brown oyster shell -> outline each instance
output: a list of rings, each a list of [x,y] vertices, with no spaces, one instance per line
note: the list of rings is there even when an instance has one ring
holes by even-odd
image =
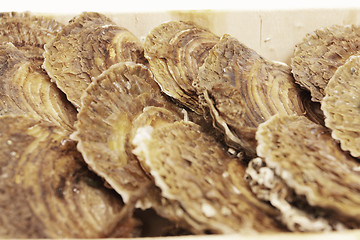
[[[320,231],[339,230],[349,228],[358,228],[360,223],[359,186],[360,174],[359,170],[360,164],[347,153],[342,151],[331,135],[328,129],[309,120],[302,116],[284,116],[276,115],[259,126],[256,136],[258,141],[257,153],[260,157],[250,161],[247,177],[253,190],[259,198],[267,201],[280,210],[283,222],[293,231]]]
[[[199,104],[198,97],[196,91],[191,83],[197,78],[199,68],[203,63],[209,51],[220,38],[208,30],[190,22],[178,21],[171,21],[162,24],[152,30],[147,36],[144,45],[145,56],[148,60],[151,69],[154,74],[155,79],[165,93],[189,108],[198,113],[202,114],[204,111]]]
[[[144,197],[153,186],[153,183],[143,171],[137,160],[131,153],[128,142],[133,120],[142,113],[145,106],[157,106],[164,107],[173,106],[163,96],[150,71],[143,65],[129,62],[115,64],[95,79],[86,91],[82,98],[82,106],[78,115],[78,121],[76,124],[76,131],[71,137],[78,142],[78,149],[83,155],[86,162],[94,171],[107,180],[108,183],[120,194],[125,202],[138,201],[139,206],[145,208],[150,207],[147,201],[141,202]]]
[[[272,208],[257,199],[251,192],[244,180],[242,175],[236,175],[245,171],[245,166],[238,162],[238,159],[228,155],[226,151],[213,137],[202,132],[200,126],[194,123],[181,120],[179,121],[157,124],[151,124],[138,128],[132,142],[134,148],[133,152],[147,171],[151,174],[157,186],[161,189],[161,193],[164,198],[178,203],[181,209],[177,217],[182,217],[192,227],[192,231],[199,233],[231,233],[240,232],[244,233],[257,232],[279,232],[281,228],[273,218],[276,213]],[[239,181],[235,185],[231,178],[235,178]],[[234,173],[230,178],[229,169]]]
[[[277,113],[302,115],[305,111],[301,100],[300,91],[294,82],[290,72],[290,68],[284,64],[277,63],[269,61],[263,58],[253,50],[240,43],[238,40],[228,35],[224,35],[219,42],[210,51],[202,67],[200,67],[198,78],[193,84],[201,95],[203,93],[204,100],[204,104],[209,108],[215,124],[225,135],[227,143],[233,147],[244,150],[248,156],[254,156],[256,151],[256,146],[255,133],[258,125]]]
[[[27,12],[22,13],[10,12],[6,12],[4,13],[0,13],[0,40],[1,44],[10,42],[19,49],[23,51],[27,57],[41,65],[43,60],[44,46],[49,41],[62,29],[63,25],[60,23],[49,17],[39,16],[34,16]]]
[[[154,180],[151,174],[151,169],[147,166],[141,163],[141,166],[145,173],[149,176],[154,184],[149,190],[147,194],[142,201],[146,202],[161,216],[169,220],[174,224],[180,228],[187,230],[194,234],[199,234],[203,233],[197,221],[193,219],[185,213],[178,201],[166,198],[162,196],[160,188],[156,187]],[[177,121],[181,120],[178,114],[163,107],[148,106],[144,108],[142,113],[132,122],[132,126],[129,139],[129,143],[133,142],[134,138],[144,127],[160,127],[169,123],[173,123]],[[137,159],[135,155],[133,156]]]
[[[70,103],[66,99],[62,92],[57,88],[55,84],[50,82],[49,76],[37,66],[38,65],[28,58],[24,52],[18,49],[13,44],[9,43],[0,47],[0,115],[11,114],[30,114],[35,118],[44,119],[62,128],[70,134],[74,129],[73,125],[76,119],[76,111]]]
[[[102,180],[88,170],[82,159],[81,155],[76,149],[75,143],[67,139],[60,128],[49,123],[24,116],[16,115],[0,116],[0,144],[1,148],[0,155],[1,174],[0,181],[0,234],[1,238],[90,238],[115,237],[127,237],[138,236],[133,234],[136,223],[133,218],[128,218],[128,212],[133,209],[124,206],[120,197],[111,190],[104,187]]]
[[[119,62],[130,61],[144,63],[143,48],[139,40],[130,32],[126,29],[116,25],[112,20],[99,13],[85,12],[80,15],[75,17],[49,42],[45,45],[44,62],[43,66],[51,78],[66,95],[69,101],[73,103],[78,109],[81,105],[80,99],[83,92],[92,81],[92,78],[97,76],[114,64]]]
[[[312,100],[318,102],[320,102],[325,95],[324,90],[338,67],[344,64],[349,57],[359,51],[360,43],[360,27],[355,25],[335,25],[325,28],[320,28],[311,33],[307,34],[302,41],[296,45],[293,58],[291,60],[292,72],[297,83],[311,92]]]
[[[360,157],[360,55],[355,56],[351,56],[343,66],[339,67],[330,80],[325,89],[325,94],[326,94],[321,103],[321,108],[324,112],[326,126],[332,130],[332,137],[339,141],[343,150],[349,151],[352,156],[356,157]]]

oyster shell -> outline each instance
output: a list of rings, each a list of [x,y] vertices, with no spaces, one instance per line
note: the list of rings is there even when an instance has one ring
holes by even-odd
[[[49,42],[45,45],[44,62],[43,66],[51,78],[66,95],[69,100],[78,108],[81,106],[80,99],[83,92],[92,81],[92,78],[97,76],[114,64],[119,62],[130,61],[144,63],[143,48],[141,43],[133,34],[126,29],[116,25],[114,22],[102,14],[85,12],[80,15],[75,17]]]
[[[165,93],[196,112],[201,114],[205,112],[199,105],[199,101],[196,91],[191,83],[197,78],[199,68],[203,63],[210,49],[219,41],[219,37],[208,30],[189,22],[179,21],[171,21],[162,24],[152,30],[146,38],[144,45],[145,56],[148,60],[151,69],[154,74],[155,79]]]
[[[301,99],[300,92],[291,75],[289,67],[284,64],[277,63],[266,60],[254,51],[242,44],[236,39],[228,35],[224,35],[219,42],[210,50],[209,54],[204,63],[199,70],[198,79],[193,82],[199,94],[203,94],[204,98],[204,105],[208,106],[215,124],[225,135],[227,143],[233,147],[244,150],[248,156],[254,156],[256,147],[255,133],[258,125],[277,113],[303,115],[305,111]]]
[[[171,199],[164,198],[161,193],[161,189],[156,186],[153,178],[151,174],[151,169],[145,165],[142,164],[141,166],[144,171],[151,179],[154,184],[149,190],[147,194],[142,201],[144,202],[148,202],[149,207],[153,208],[159,215],[169,220],[180,228],[184,229],[191,232],[195,234],[199,234],[203,233],[203,232],[197,221],[193,219],[184,212],[181,206],[178,201]],[[143,109],[143,112],[133,120],[129,140],[130,144],[138,134],[138,129],[141,129],[145,127],[160,127],[169,123],[173,123],[181,120],[180,116],[173,111],[167,109],[163,107],[148,106]],[[135,155],[132,157],[136,157]]]
[[[320,28],[311,33],[307,34],[303,41],[296,45],[293,58],[291,60],[292,72],[297,83],[311,92],[312,100],[318,102],[320,102],[325,95],[324,90],[330,80],[338,67],[345,63],[348,58],[359,51],[360,43],[360,27],[355,25],[336,25],[325,28]]]
[[[41,65],[43,61],[44,45],[48,42],[62,29],[63,25],[60,23],[49,17],[39,16],[34,16],[27,12],[22,13],[10,12],[5,13],[0,13],[0,40],[1,44],[10,42],[19,49],[24,52],[27,57],[32,60],[37,62],[38,65]]]
[[[160,124],[154,119],[152,123],[138,128],[132,142],[134,148],[133,151],[146,171],[151,174],[157,186],[161,189],[161,193],[164,198],[178,203],[180,207],[178,216],[188,222],[194,232],[201,233],[219,233],[280,231],[281,228],[273,218],[276,213],[271,207],[260,201],[253,195],[240,174],[245,171],[245,166],[232,156],[228,155],[226,151],[213,137],[202,132],[200,126],[194,123],[181,120],[173,122],[172,120]],[[232,178],[237,178],[237,184],[233,183]],[[233,172],[230,178],[229,169]]]
[[[76,119],[76,111],[70,103],[66,99],[62,92],[58,89],[54,83],[51,83],[48,75],[38,67],[38,65],[28,58],[24,52],[18,49],[13,44],[9,43],[5,45],[0,45],[0,116],[11,113],[16,114],[29,114],[36,118],[44,119],[62,128],[70,134],[74,129],[74,123]]]
[[[325,123],[328,128],[332,129],[332,137],[335,139],[340,141],[341,147],[344,151],[349,151],[352,156],[356,157],[360,157],[360,80],[360,55],[355,56],[351,56],[344,65],[340,66],[328,83],[325,89],[325,94],[326,94],[321,103],[321,108],[323,111],[325,116]]]
[[[0,182],[0,234],[1,238],[90,238],[113,237],[133,237],[135,232],[136,221],[128,217],[128,213],[133,209],[129,206],[124,206],[120,197],[111,190],[104,187],[103,182],[94,174],[89,171],[76,147],[75,143],[67,139],[60,128],[42,120],[33,119],[27,116],[13,115],[0,116],[0,167],[1,171]]]
[[[283,223],[287,225],[290,230],[297,231],[325,231],[359,227],[360,221],[359,195],[360,191],[359,182],[360,178],[359,163],[347,153],[342,151],[331,135],[328,129],[309,120],[302,116],[285,116],[275,115],[267,121],[259,126],[256,136],[258,142],[257,153],[260,157],[251,161],[247,170],[247,178],[253,190],[259,198],[268,201],[281,211]]]
[[[153,183],[143,171],[139,164],[138,160],[132,155],[129,146],[128,140],[134,118],[141,114],[145,106],[169,106],[171,110],[171,105],[163,96],[150,71],[143,65],[129,62],[115,64],[98,76],[87,89],[82,98],[82,106],[78,115],[78,121],[75,126],[77,131],[72,135],[72,139],[78,141],[78,149],[83,155],[85,160],[92,169],[106,180],[122,197],[125,202],[140,200],[139,205],[144,208],[148,207],[149,203],[140,202],[153,186]]]

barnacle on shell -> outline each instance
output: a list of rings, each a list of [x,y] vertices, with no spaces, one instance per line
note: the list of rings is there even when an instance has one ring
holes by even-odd
[[[303,115],[305,111],[302,103],[300,90],[294,82],[290,72],[290,68],[286,65],[269,61],[263,58],[253,50],[240,43],[238,40],[228,35],[224,35],[221,39],[210,51],[203,65],[200,67],[198,77],[193,83],[197,90],[199,95],[203,96],[203,104],[209,108],[215,124],[225,135],[227,143],[233,147],[244,150],[248,156],[254,156],[256,146],[255,133],[258,125],[278,113],[293,115]]]
[[[335,25],[325,28],[320,28],[311,33],[307,34],[301,42],[297,44],[291,62],[292,72],[297,83],[311,92],[312,100],[318,102],[320,102],[325,95],[324,90],[338,67],[344,64],[347,59],[352,55],[358,53],[360,46],[360,27],[355,25]]]
[[[282,221],[291,231],[320,231],[339,230],[349,228],[358,228],[360,224],[360,215],[359,200],[360,188],[358,182],[360,181],[359,162],[346,152],[342,151],[337,143],[331,136],[330,131],[326,128],[309,120],[302,116],[286,116],[276,115],[259,126],[256,136],[258,142],[257,153],[259,157],[251,161],[247,170],[247,178],[253,191],[261,199],[268,201],[280,211]]]
[[[80,154],[76,149],[75,142],[70,141],[63,133],[62,129],[48,122],[21,115],[0,116],[0,167],[1,171],[0,184],[0,238],[91,238],[114,237],[128,237],[137,236],[134,230],[138,223],[127,214],[133,209],[123,205],[121,198],[112,191],[104,187],[103,181],[93,173],[89,171]]]
[[[145,56],[148,60],[151,69],[154,74],[155,79],[165,93],[196,112],[202,114],[204,111],[199,104],[198,96],[195,89],[191,84],[197,77],[199,68],[203,63],[209,51],[220,38],[208,30],[190,22],[176,21],[171,21],[162,24],[151,31],[147,36],[144,45]]]
[[[332,137],[340,141],[341,147],[344,151],[349,151],[352,156],[356,157],[360,157],[360,55],[355,56],[351,56],[345,64],[337,69],[333,76],[328,83],[325,89],[325,96],[321,102],[321,109],[323,110],[325,117],[325,123],[328,128],[332,129]]]
[[[49,42],[45,45],[44,62],[43,66],[51,78],[66,95],[69,101],[73,103],[78,109],[81,105],[80,99],[83,92],[92,81],[92,78],[97,76],[114,64],[119,62],[130,61],[141,63],[145,63],[142,44],[133,34],[126,29],[116,25],[112,20],[99,13],[85,12],[80,15],[75,17]]]

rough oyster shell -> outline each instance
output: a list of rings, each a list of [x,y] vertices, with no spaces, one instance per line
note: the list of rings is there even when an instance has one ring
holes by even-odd
[[[220,38],[208,30],[189,22],[177,21],[171,21],[162,24],[151,31],[146,38],[144,45],[145,56],[148,60],[152,71],[154,73],[155,79],[165,93],[196,112],[201,114],[205,111],[199,106],[198,97],[196,91],[191,83],[197,78],[199,68],[203,63],[209,51]]]
[[[76,147],[75,143],[67,139],[60,128],[49,123],[23,116],[9,115],[0,117],[0,167],[1,171],[0,182],[0,237],[5,238],[79,238],[122,237],[131,237],[136,223],[133,219],[127,217],[128,212],[133,209],[124,206],[120,198],[112,191],[104,187],[103,182],[94,174],[89,171]]]
[[[150,71],[143,65],[129,62],[115,64],[95,79],[86,91],[82,98],[82,106],[78,115],[78,121],[75,126],[77,131],[72,136],[73,139],[79,141],[78,146],[79,151],[83,154],[85,160],[94,171],[107,180],[107,181],[122,197],[125,202],[136,201],[143,198],[152,187],[153,183],[146,175],[141,168],[137,159],[133,156],[129,147],[128,140],[134,118],[141,114],[145,106],[170,106],[166,99],[161,94],[161,92]],[[139,203],[144,208],[148,207],[149,203]]]
[[[49,17],[39,16],[34,16],[27,12],[23,13],[10,12],[6,13],[0,13],[0,40],[1,44],[10,42],[19,49],[23,51],[27,57],[41,65],[43,60],[44,46],[49,41],[62,29],[63,25],[60,23]]]
[[[144,203],[146,200],[150,206],[161,216],[172,221],[174,224],[195,234],[199,234],[203,233],[203,232],[198,222],[186,214],[181,206],[178,201],[171,199],[164,198],[161,193],[161,189],[160,189],[154,184],[143,199]],[[161,107],[148,106],[144,108],[142,113],[132,122],[132,127],[129,139],[129,144],[133,141],[136,136],[138,137],[138,130],[147,127],[160,127],[169,123],[173,123],[181,120],[178,114],[165,108]],[[144,171],[152,180],[154,183],[154,180],[151,174],[152,170],[146,165],[142,164],[142,168]]]
[[[236,158],[229,156],[224,148],[211,136],[203,133],[200,126],[191,122],[179,121],[149,125],[138,128],[132,142],[134,148],[133,152],[138,158],[141,163],[154,179],[157,186],[161,189],[161,193],[164,198],[179,203],[181,211],[177,214],[194,227],[193,231],[200,233],[212,232],[217,233],[281,231],[277,222],[269,215],[276,215],[275,211],[270,207],[256,198],[251,192],[241,175],[236,174],[245,172],[245,166]],[[232,177],[237,178],[238,184],[233,184]],[[234,173],[230,178],[229,169]]]
[[[74,123],[76,119],[76,111],[70,103],[66,99],[62,92],[57,88],[55,84],[50,82],[49,76],[43,71],[30,59],[22,51],[18,49],[12,44],[0,45],[0,115],[12,113],[15,114],[29,114],[36,118],[44,119],[64,129],[69,133],[74,130]]]
[[[331,136],[329,130],[301,116],[282,116],[276,115],[259,126],[256,136],[258,142],[257,153],[260,157],[250,161],[247,177],[253,190],[259,198],[266,200],[281,211],[282,219],[289,229],[295,231],[325,231],[359,227],[360,221],[359,195],[360,191],[359,183],[360,179],[359,163],[347,153],[342,151],[336,142]]]
[[[266,60],[254,51],[240,43],[238,40],[228,35],[224,35],[219,42],[210,51],[203,65],[199,70],[198,79],[193,82],[199,94],[203,94],[205,100],[204,104],[208,106],[216,126],[222,130],[225,134],[227,143],[231,146],[239,149],[243,149],[247,155],[254,156],[256,147],[255,133],[258,125],[277,113],[303,115],[304,109],[301,99],[300,92],[292,77],[288,66]]]
[[[334,75],[330,80],[325,89],[325,94],[326,94],[321,103],[321,109],[323,110],[325,117],[325,125],[332,130],[332,137],[340,141],[341,147],[344,151],[349,151],[352,156],[356,157],[360,157],[360,88],[360,56],[351,56],[349,60],[342,66],[338,68]]]
[[[306,35],[302,42],[296,45],[293,58],[291,60],[292,72],[297,83],[311,92],[312,100],[318,102],[320,102],[325,95],[324,90],[330,80],[338,67],[345,63],[348,58],[359,51],[360,43],[360,27],[353,25],[335,25],[330,27],[317,29],[313,32]]]
[[[130,61],[144,63],[143,48],[139,40],[131,33],[126,29],[118,26],[108,18],[101,14],[97,13],[89,13],[85,12],[71,20],[50,42],[45,45],[44,62],[43,66],[51,78],[66,95],[69,100],[78,108],[81,106],[80,99],[83,92],[92,81],[92,78],[97,76],[114,64],[119,62]]]

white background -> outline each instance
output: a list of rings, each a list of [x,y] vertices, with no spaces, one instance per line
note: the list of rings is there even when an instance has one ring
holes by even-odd
[[[139,12],[156,11],[179,10],[194,10],[209,9],[226,10],[247,9],[251,10],[278,9],[320,8],[346,8],[354,6],[360,7],[360,1],[350,0],[286,0],[250,0],[242,1],[220,0],[213,1],[213,0],[146,0],[101,0],[93,1],[89,0],[85,1],[73,0],[58,0],[54,1],[50,0],[29,0],[25,1],[21,0],[6,0],[1,3],[0,8],[0,12],[11,11],[23,11],[59,13],[78,13],[84,11],[113,12]]]

